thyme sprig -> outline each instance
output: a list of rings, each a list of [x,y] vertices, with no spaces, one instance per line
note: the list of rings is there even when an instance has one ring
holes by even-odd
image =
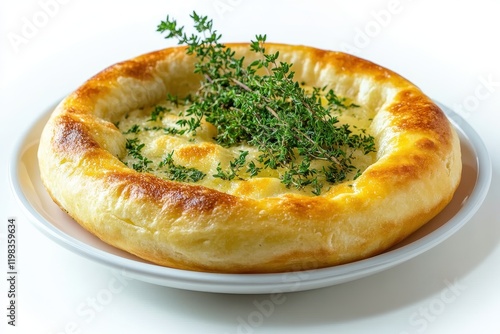
[[[206,174],[195,168],[191,168],[176,164],[174,161],[173,156],[174,152],[172,151],[166,155],[162,161],[158,165],[159,168],[166,167],[165,172],[170,180],[178,181],[183,182],[197,182],[203,179]]]
[[[140,172],[149,172],[153,170],[150,165],[153,161],[142,155],[141,151],[144,148],[145,144],[140,142],[138,138],[131,139],[126,139],[126,148],[129,154],[134,160],[132,163],[132,168]]]
[[[375,150],[374,139],[363,131],[354,134],[348,124],[340,125],[336,115],[340,111],[358,106],[336,95],[332,89],[314,87],[310,90],[304,88],[302,84],[294,80],[293,64],[281,61],[279,51],[268,53],[266,49],[266,35],[256,35],[255,40],[250,42],[250,50],[256,54],[255,60],[248,63],[243,57],[237,57],[232,49],[221,43],[221,35],[214,30],[212,20],[193,12],[191,16],[197,33],[186,34],[183,27],[178,27],[177,22],[169,17],[158,25],[158,31],[166,34],[165,38],[174,39],[187,46],[186,53],[196,57],[194,72],[200,75],[202,80],[199,90],[191,98],[191,103],[184,113],[185,118],[177,123],[194,135],[204,119],[216,127],[217,135],[214,139],[221,145],[227,147],[244,144],[257,147],[260,152],[256,160],[246,161],[246,154],[242,154],[229,164],[229,170],[224,171],[220,164],[214,177],[229,180],[239,176],[241,171],[249,173],[251,177],[258,175],[262,169],[268,168],[278,171],[282,182],[288,187],[300,189],[310,185],[314,194],[319,195],[326,182],[331,184],[345,180],[348,174],[356,169],[352,162],[356,149],[366,154]]]

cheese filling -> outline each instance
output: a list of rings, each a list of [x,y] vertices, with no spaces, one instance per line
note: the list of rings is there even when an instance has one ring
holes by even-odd
[[[273,197],[288,194],[299,194],[314,197],[310,184],[302,189],[287,186],[280,181],[285,171],[279,167],[275,169],[265,168],[257,160],[261,153],[257,147],[244,144],[228,147],[221,146],[216,141],[217,129],[211,124],[202,120],[201,126],[194,132],[188,132],[179,122],[187,117],[182,115],[187,106],[165,101],[156,105],[135,110],[126,114],[117,125],[127,140],[127,155],[122,160],[127,166],[141,172],[151,173],[158,177],[170,180],[197,184],[230,194],[255,198]],[[339,121],[338,125],[348,124],[353,133],[364,133],[370,136],[370,127],[373,113],[362,107],[344,109],[336,116]],[[377,160],[374,151],[367,154],[358,150],[353,152],[353,167],[343,182],[350,182]],[[318,160],[312,160],[311,167],[320,168],[327,162]],[[333,185],[324,180],[323,194]]]

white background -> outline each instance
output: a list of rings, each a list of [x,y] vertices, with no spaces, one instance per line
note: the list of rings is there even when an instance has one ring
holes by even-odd
[[[3,333],[279,333],[500,333],[500,202],[500,115],[500,46],[500,3],[492,0],[460,1],[403,0],[359,1],[296,1],[220,0],[198,1],[21,0],[0,2],[0,94],[2,159],[0,179],[1,185],[0,328]],[[270,309],[263,311],[258,307],[271,297],[264,295],[222,295],[178,290],[130,280],[119,281],[112,270],[73,254],[49,240],[29,223],[9,186],[8,165],[16,143],[47,107],[78,86],[85,79],[107,66],[129,57],[171,45],[155,32],[157,24],[169,14],[188,24],[188,14],[193,10],[213,18],[225,41],[247,41],[257,34],[266,33],[271,41],[307,45],[350,52],[395,70],[418,85],[430,96],[455,109],[480,133],[491,155],[494,170],[491,189],[481,209],[465,227],[437,247],[393,269],[349,283],[312,291],[288,294]],[[6,223],[10,216],[18,220],[18,303],[16,327],[7,326]],[[91,308],[92,301],[112,289],[112,298]]]

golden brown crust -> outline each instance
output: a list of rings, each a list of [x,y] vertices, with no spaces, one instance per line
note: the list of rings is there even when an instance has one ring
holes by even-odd
[[[296,79],[306,81],[313,86],[331,86],[339,96],[348,96],[374,113],[370,131],[377,141],[377,160],[355,181],[335,186],[320,196],[314,197],[292,193],[270,196],[263,190],[273,182],[267,178],[241,184],[233,193],[226,193],[200,185],[168,181],[147,173],[139,173],[125,166],[120,160],[125,154],[125,138],[113,124],[129,111],[154,104],[169,93],[182,95],[195,90],[200,81],[192,71],[193,63],[181,47],[160,50],[112,66],[96,75],[61,102],[52,115],[42,135],[38,154],[42,180],[53,199],[80,224],[106,242],[158,264],[177,268],[202,271],[239,273],[301,270],[335,265],[365,258],[381,252],[405,238],[441,211],[451,199],[460,179],[461,163],[458,137],[442,111],[414,85],[395,73],[370,62],[350,55],[299,46],[268,44],[267,51],[279,50],[284,61],[295,63]],[[183,148],[179,154],[182,159],[202,159],[217,149],[211,144]],[[246,44],[229,44],[232,49],[250,58]]]

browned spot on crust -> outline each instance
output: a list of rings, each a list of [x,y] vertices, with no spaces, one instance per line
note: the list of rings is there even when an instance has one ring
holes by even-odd
[[[144,80],[152,79],[153,77],[152,73],[154,69],[154,62],[144,62],[129,61],[119,64],[119,66],[121,71],[121,75],[126,77],[130,77],[135,79]]]
[[[410,90],[405,90],[398,94],[396,98],[399,102],[393,104],[389,110],[392,114],[396,116],[395,126],[404,131],[423,131],[429,133],[435,133],[437,138],[441,144],[450,144],[451,132],[449,123],[441,109],[426,97],[421,94],[415,94],[415,92]]]
[[[81,115],[84,114],[89,114],[89,112],[87,110],[90,108],[76,108],[75,104],[70,104],[67,106],[65,106],[65,112],[69,114]]]
[[[128,173],[119,172],[108,175],[107,180],[113,184],[119,184],[123,185],[121,190],[126,197],[140,200],[143,199],[150,199],[156,203],[161,203],[167,211],[172,208],[188,212],[193,210],[199,214],[204,214],[211,213],[216,207],[225,206],[230,206],[236,203],[236,197],[200,186],[183,184],[160,179],[151,174],[141,173],[137,173],[132,171]]]
[[[398,175],[401,179],[412,178],[412,179],[418,177],[418,171],[424,168],[419,168],[418,166],[411,164],[403,164],[399,165],[394,165],[389,168],[390,169],[385,169],[384,172],[385,176],[389,178],[394,177],[398,177]],[[379,177],[381,176],[383,175],[379,175]]]
[[[423,138],[419,140],[414,144],[418,147],[418,148],[429,151],[433,150],[437,150],[437,147],[435,143],[431,140],[427,138]]]
[[[339,66],[343,73],[349,74],[360,73],[370,73],[376,81],[385,81],[389,80],[394,76],[393,72],[378,65],[369,61],[347,54],[341,53],[330,53],[326,51],[322,51],[326,58],[326,62],[331,62],[332,58],[335,58],[334,62]],[[319,53],[316,50],[315,53]]]
[[[88,82],[92,83],[96,83],[101,82],[106,85],[108,83],[114,82],[118,77],[127,77],[142,80],[148,80],[153,78],[154,67],[157,61],[156,57],[150,56],[144,56],[137,60],[134,59],[121,62],[107,68],[95,76],[91,78]]]
[[[381,165],[380,167],[364,172],[368,174],[372,181],[377,180],[383,184],[390,182],[397,184],[406,184],[408,180],[417,180],[425,176],[428,170],[429,160],[430,159],[427,155],[413,154],[402,156],[393,156],[388,164]]]
[[[71,117],[62,115],[58,120],[54,130],[54,134],[52,143],[55,149],[61,153],[68,154],[77,154],[81,155],[89,150],[94,149],[99,147],[96,141],[89,135],[87,130],[83,124],[72,119]]]
[[[109,91],[109,88],[104,86],[98,86],[94,84],[88,84],[82,86],[74,92],[75,96],[74,95],[75,100],[82,99],[86,99],[90,97],[94,97],[107,92]]]
[[[155,68],[158,62],[171,54],[178,54],[180,55],[184,53],[184,48],[171,48],[142,55],[134,59],[121,62],[111,66],[103,70],[92,77],[76,90],[70,96],[66,103],[69,108],[68,112],[83,113],[89,113],[93,110],[84,107],[91,105],[96,102],[98,98],[108,93],[110,88],[116,85],[116,80],[120,77],[124,77],[147,81],[152,80],[155,76]],[[74,109],[75,104],[83,108]]]

